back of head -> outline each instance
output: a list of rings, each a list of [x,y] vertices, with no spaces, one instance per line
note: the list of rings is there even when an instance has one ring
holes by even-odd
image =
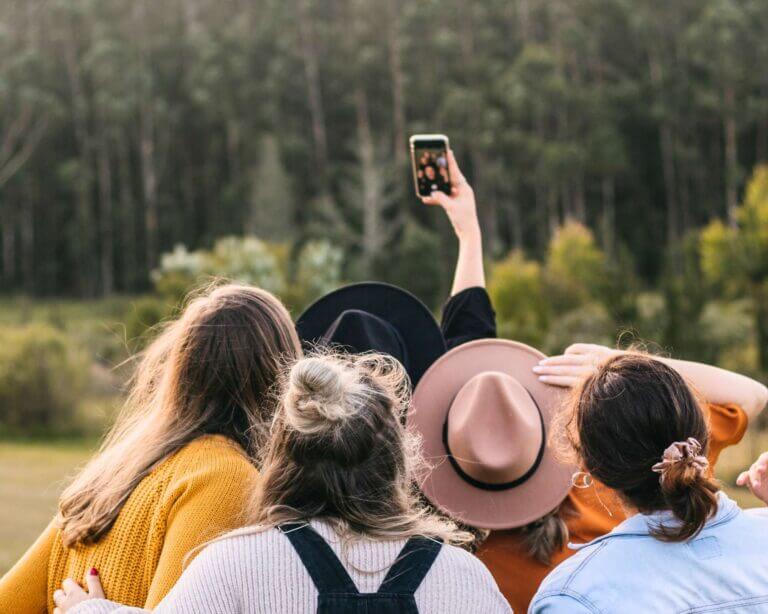
[[[252,523],[265,527],[320,517],[334,524],[338,531],[385,538],[412,536],[419,534],[440,537],[450,542],[468,541],[471,537],[457,531],[453,524],[432,514],[420,503],[414,487],[414,471],[420,460],[417,442],[406,432],[401,419],[408,402],[408,380],[403,368],[396,360],[384,355],[337,355],[325,354],[302,359],[293,366],[284,378],[280,404],[262,468],[262,477],[253,507]]]
[[[64,540],[67,545],[97,541],[111,526],[125,501],[135,487],[157,463],[201,434],[221,434],[237,442],[253,456],[264,437],[273,414],[270,392],[286,360],[293,360],[301,353],[300,344],[289,314],[279,300],[266,291],[250,286],[230,284],[213,288],[191,299],[179,318],[167,324],[141,356],[124,409],[98,454],[62,495],[60,509]]]
[[[718,486],[709,475],[706,454],[709,438],[707,422],[697,399],[678,373],[661,362],[640,354],[627,354],[609,360],[574,393],[567,433],[583,468],[609,487],[618,491],[631,506],[643,513],[669,510],[677,521],[653,528],[654,536],[666,541],[682,541],[696,535],[716,511]]]

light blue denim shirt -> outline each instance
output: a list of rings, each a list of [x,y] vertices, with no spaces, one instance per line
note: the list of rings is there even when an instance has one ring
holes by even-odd
[[[586,613],[599,614],[736,613],[745,614],[768,613],[768,517],[764,510],[743,511],[721,491],[718,496],[718,511],[701,533],[688,542],[678,543],[663,542],[649,535],[649,528],[660,522],[672,523],[669,512],[630,517],[608,534],[576,548],[580,551],[553,570],[542,583],[529,609],[532,614]]]

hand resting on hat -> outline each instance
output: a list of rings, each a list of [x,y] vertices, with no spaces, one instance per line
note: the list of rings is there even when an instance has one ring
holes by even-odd
[[[561,387],[574,387],[584,378],[594,373],[600,363],[624,352],[595,344],[587,344],[577,343],[568,347],[562,355],[548,357],[542,360],[532,369],[543,383]]]
[[[722,405],[738,405],[751,421],[764,409],[768,401],[768,389],[761,383],[746,376],[705,364],[653,355],[654,359],[664,363],[677,371],[705,402]],[[551,385],[565,387],[574,387],[584,378],[595,372],[597,365],[610,358],[628,352],[594,344],[577,343],[567,348],[564,354],[543,359],[533,370],[542,382]]]

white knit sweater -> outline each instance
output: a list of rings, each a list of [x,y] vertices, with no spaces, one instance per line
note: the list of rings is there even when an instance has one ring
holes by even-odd
[[[259,533],[228,537],[205,548],[193,561],[172,590],[154,611],[158,614],[174,613],[197,614],[315,614],[317,604],[317,590],[290,542],[278,529],[273,529]],[[467,552],[453,546],[443,546],[433,565],[414,595],[419,613],[450,614],[509,614],[511,610],[489,572],[479,560]],[[312,526],[331,546],[361,593],[375,593],[406,541],[357,541],[344,545],[328,523],[313,521]],[[68,614],[138,614],[146,610],[124,606],[107,600],[97,599],[87,601],[72,609]]]

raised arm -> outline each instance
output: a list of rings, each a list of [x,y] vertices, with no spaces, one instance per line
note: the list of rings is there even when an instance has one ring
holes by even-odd
[[[460,171],[453,152],[449,150],[447,155],[450,174],[453,186],[451,195],[435,191],[431,196],[421,198],[425,204],[441,206],[446,212],[459,241],[459,252],[451,294],[453,296],[468,288],[477,287],[485,287],[485,278],[482,248],[482,235],[478,220],[474,192]]]
[[[768,402],[768,390],[763,384],[746,376],[716,367],[700,363],[663,357],[654,357],[674,369],[709,403],[722,405],[737,404],[751,420],[760,413]],[[543,360],[539,366],[534,369],[542,382],[554,385],[570,387],[574,385],[583,377],[593,371],[596,365],[606,359],[626,352],[598,345],[577,343],[569,347],[563,355],[550,357]]]

